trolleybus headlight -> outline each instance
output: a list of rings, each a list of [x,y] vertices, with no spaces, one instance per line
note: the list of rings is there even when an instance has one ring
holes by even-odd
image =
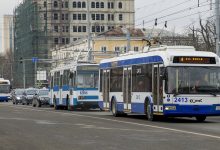
[[[165,106],[165,110],[176,110],[176,106]]]
[[[216,106],[216,110],[220,110],[220,106]]]

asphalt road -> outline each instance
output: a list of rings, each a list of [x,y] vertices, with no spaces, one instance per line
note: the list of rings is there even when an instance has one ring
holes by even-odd
[[[110,112],[101,112],[93,110],[84,112],[82,111],[74,111],[70,112],[65,110],[56,111],[51,108],[34,108],[30,106],[14,105],[10,103],[0,103],[0,150],[220,150],[220,117],[208,117],[204,123],[197,123],[194,118],[179,118],[164,120],[160,120],[153,122],[147,121],[144,116],[131,115],[116,118],[112,116]]]

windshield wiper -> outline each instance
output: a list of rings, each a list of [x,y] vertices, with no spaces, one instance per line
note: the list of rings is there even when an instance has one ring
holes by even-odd
[[[217,94],[213,92],[211,92],[207,93],[216,97],[217,95]]]

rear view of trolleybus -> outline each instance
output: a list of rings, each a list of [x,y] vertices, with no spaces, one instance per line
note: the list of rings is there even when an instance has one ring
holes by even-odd
[[[76,108],[86,109],[93,108],[98,108],[102,109],[103,103],[99,100],[98,83],[99,76],[98,71],[99,73],[99,65],[90,63],[76,63],[78,64],[67,65],[53,69],[51,72],[50,95],[50,105],[53,105],[56,110],[60,107],[66,107],[70,110],[72,110]]]
[[[211,52],[195,51],[194,47],[186,46],[161,46],[161,47],[144,50],[146,52],[117,57],[101,61],[100,66],[100,73],[101,77],[100,84],[100,98],[102,98],[104,103],[104,107],[111,110],[114,116],[117,116],[124,113],[133,113],[146,114],[149,120],[153,120],[157,114],[169,117],[181,116],[182,117],[195,117],[199,121],[204,121],[208,115],[209,116],[220,115],[220,72],[219,59],[217,55]]]
[[[0,103],[2,101],[6,101],[7,102],[10,98],[10,92],[11,90],[10,85],[10,81],[2,78],[0,78]]]

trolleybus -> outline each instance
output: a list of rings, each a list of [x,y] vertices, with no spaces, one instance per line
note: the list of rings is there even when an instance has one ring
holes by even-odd
[[[10,85],[10,81],[3,78],[0,78],[0,101],[6,101],[6,102],[11,98],[10,93],[11,90]]]
[[[98,64],[86,63],[76,63],[78,64],[63,65],[65,66],[54,68],[56,69],[51,70],[50,95],[50,105],[53,105],[55,109],[59,109],[59,107],[66,107],[70,110],[73,110],[75,108],[80,107],[83,109],[95,108],[99,108],[102,109],[103,103],[99,99],[98,83],[99,75],[99,66]]]
[[[217,55],[211,52],[197,51],[192,46],[161,46],[157,48],[145,48],[143,52],[130,55],[129,54],[109,59],[102,60],[100,64],[100,97],[104,103],[104,109],[110,109],[115,117],[125,113],[133,113],[146,114],[149,120],[153,120],[157,114],[169,117],[181,116],[182,117],[196,117],[197,121],[204,121],[208,115],[209,116],[220,115],[220,74],[219,59]]]

